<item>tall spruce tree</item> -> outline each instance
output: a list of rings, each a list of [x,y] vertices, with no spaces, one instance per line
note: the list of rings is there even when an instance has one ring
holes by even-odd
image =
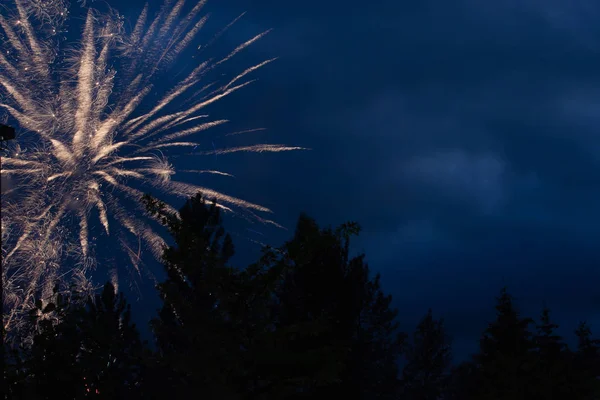
[[[281,315],[281,303],[277,296],[289,264],[289,258],[279,249],[265,249],[263,256],[258,262],[244,269],[234,269],[226,264],[233,253],[233,246],[230,238],[223,229],[218,208],[213,204],[208,206],[199,195],[190,199],[177,216],[167,213],[164,206],[147,195],[144,199],[148,211],[161,219],[175,239],[175,244],[166,250],[163,257],[167,275],[167,280],[158,286],[164,302],[158,318],[151,323],[156,336],[160,357],[153,370],[157,376],[167,377],[167,383],[156,388],[156,393],[179,396],[195,395],[225,399],[266,399],[289,398],[308,385],[330,379],[331,365],[338,365],[339,356],[326,345],[310,349],[300,349],[290,345],[300,337],[311,338],[312,333],[326,331],[329,327],[319,321],[306,321],[296,315],[285,324],[276,324]]]
[[[152,321],[152,326],[161,358],[153,370],[165,379],[154,389],[156,394],[171,395],[177,398],[193,395],[202,395],[211,398],[234,399],[239,398],[233,381],[239,374],[238,358],[239,346],[232,323],[222,302],[232,290],[230,284],[236,272],[226,264],[234,251],[232,240],[222,226],[221,217],[216,204],[206,205],[201,196],[197,195],[186,202],[177,215],[166,212],[165,205],[146,195],[143,200],[149,213],[160,219],[169,230],[176,243],[165,250],[163,257],[167,279],[157,287],[164,303],[157,318]]]
[[[532,399],[548,400],[574,398],[571,365],[567,346],[561,337],[555,333],[558,325],[552,322],[550,318],[550,310],[544,306],[539,321],[536,325],[536,332],[533,338],[534,346],[534,354],[535,364],[534,377],[530,386],[535,388],[531,396]]]
[[[397,397],[398,377],[397,363],[404,335],[398,332],[396,319],[397,311],[390,307],[391,297],[384,294],[381,289],[379,276],[369,278],[369,269],[362,256],[349,257],[350,237],[360,232],[356,223],[347,223],[336,229],[320,229],[313,219],[303,215],[299,219],[293,239],[285,244],[282,251],[289,266],[278,292],[278,317],[276,325],[279,330],[290,330],[299,324],[316,326],[314,330],[303,330],[287,343],[288,347],[300,352],[329,354],[320,368],[324,371],[329,371],[330,380],[325,379],[320,382],[307,382],[298,397],[331,396],[356,399]]]
[[[479,388],[478,399],[508,400],[528,399],[530,392],[534,389],[531,385],[535,363],[531,353],[534,344],[530,330],[531,318],[521,318],[513,302],[505,287],[498,298],[496,307],[497,315],[496,321],[490,324],[484,333],[480,341],[480,352],[474,357],[479,368]]]
[[[451,360],[451,345],[450,340],[444,328],[443,320],[435,320],[430,309],[427,314],[419,323],[413,335],[412,341],[408,344],[406,354],[407,361],[402,374],[402,386],[403,398],[407,400],[437,400],[444,395],[448,384]]]

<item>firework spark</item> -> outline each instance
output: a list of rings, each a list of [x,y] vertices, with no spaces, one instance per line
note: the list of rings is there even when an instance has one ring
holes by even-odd
[[[243,43],[221,60],[201,62],[182,80],[150,107],[145,106],[156,74],[169,68],[175,58],[191,44],[208,19],[201,15],[205,0],[196,3],[184,14],[185,0],[167,1],[155,18],[150,21],[148,6],[144,8],[130,33],[125,32],[123,19],[114,12],[105,15],[89,8],[80,42],[65,51],[60,38],[68,13],[65,0],[14,0],[12,5],[0,9],[0,106],[20,127],[22,139],[2,160],[1,174],[3,181],[2,246],[4,325],[7,330],[18,328],[19,316],[32,306],[34,297],[50,291],[57,279],[66,279],[82,288],[89,287],[86,273],[95,267],[94,240],[90,225],[99,222],[104,234],[115,238],[137,271],[140,264],[142,244],[159,258],[165,242],[151,227],[151,221],[142,217],[140,185],[186,198],[199,192],[215,200],[220,207],[228,211],[242,210],[264,222],[255,212],[270,212],[265,207],[206,188],[171,179],[178,169],[170,163],[169,151],[199,145],[190,137],[228,121],[208,119],[208,115],[200,115],[208,106],[248,85],[247,75],[274,60],[267,60],[244,70],[224,84],[202,83],[207,72],[224,63],[268,33],[262,33]],[[233,152],[277,152],[300,149],[281,145],[261,144],[213,151],[209,154],[225,154]],[[226,172],[210,170],[184,170],[188,173],[206,173],[229,176]],[[64,265],[75,266],[66,271]]]

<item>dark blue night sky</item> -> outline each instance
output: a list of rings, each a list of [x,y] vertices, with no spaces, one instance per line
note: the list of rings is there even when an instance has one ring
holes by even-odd
[[[248,14],[213,46],[223,52],[267,28],[274,31],[224,68],[223,73],[236,73],[264,58],[280,58],[254,76],[260,80],[210,110],[211,116],[233,120],[228,131],[261,127],[268,130],[247,136],[240,143],[266,142],[305,146],[313,150],[295,153],[236,155],[197,160],[207,168],[218,167],[237,176],[232,180],[209,181],[229,193],[274,209],[276,220],[291,229],[302,210],[327,226],[354,219],[364,227],[355,249],[366,253],[372,269],[381,273],[385,290],[393,295],[405,330],[411,330],[428,308],[446,319],[459,358],[476,349],[478,336],[493,317],[494,296],[507,284],[525,315],[537,316],[545,301],[569,338],[578,320],[586,319],[600,331],[600,134],[597,127],[600,120],[600,5],[590,1],[535,0],[491,2],[470,0],[409,2],[404,0],[340,1],[211,0],[207,8],[213,13],[209,28],[217,30],[245,10]],[[290,237],[291,232],[265,229],[261,238],[275,245]],[[239,263],[247,263],[257,250],[240,243]],[[135,0],[120,9],[133,21],[142,2]],[[180,59],[182,69],[195,60]]]

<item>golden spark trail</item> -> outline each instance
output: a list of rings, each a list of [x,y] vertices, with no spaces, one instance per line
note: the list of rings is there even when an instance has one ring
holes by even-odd
[[[2,234],[3,326],[9,331],[18,328],[36,298],[50,292],[56,278],[62,283],[74,283],[82,292],[93,289],[88,273],[96,267],[100,237],[103,241],[116,239],[136,270],[141,266],[145,249],[160,260],[166,241],[155,231],[157,218],[148,216],[140,200],[144,192],[186,199],[200,192],[223,210],[262,223],[276,224],[254,213],[271,213],[268,208],[195,184],[171,180],[176,173],[210,174],[231,177],[229,173],[207,169],[180,169],[173,162],[188,149],[203,144],[202,132],[226,123],[225,119],[212,119],[200,111],[254,82],[245,78],[275,60],[269,59],[250,66],[224,83],[203,81],[211,71],[239,54],[270,31],[262,32],[239,45],[218,61],[205,60],[193,65],[183,79],[155,97],[157,75],[174,76],[167,72],[177,57],[190,47],[197,48],[198,34],[208,21],[208,15],[201,15],[205,0],[193,3],[186,12],[186,0],[166,1],[155,18],[150,19],[148,5],[143,8],[131,32],[127,34],[123,20],[114,10],[107,14],[88,8],[80,30],[80,39],[74,45],[65,45],[67,1],[3,0],[0,9],[0,111],[19,131],[18,140],[3,155],[0,176],[11,183],[2,193]],[[274,152],[300,150],[297,146],[261,144],[227,148],[204,154],[225,154],[239,152]],[[177,217],[176,208],[167,204],[167,210]],[[238,17],[211,40],[209,44],[236,21]]]

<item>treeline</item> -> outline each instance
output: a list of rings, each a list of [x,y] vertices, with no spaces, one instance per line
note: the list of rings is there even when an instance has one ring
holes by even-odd
[[[301,216],[292,238],[279,249],[265,248],[259,261],[241,270],[228,264],[235,250],[231,238],[223,229],[218,207],[204,203],[199,196],[190,199],[176,216],[168,214],[162,204],[147,196],[143,200],[149,212],[161,220],[173,236],[175,245],[166,249],[163,257],[167,278],[158,288],[164,304],[151,324],[155,347],[142,342],[125,299],[109,284],[93,299],[82,302],[75,292],[68,296],[56,291],[52,301],[39,301],[31,314],[30,327],[34,333],[32,343],[22,343],[4,350],[5,397],[11,399],[221,399],[325,399],[488,400],[550,399],[583,400],[600,399],[600,345],[584,322],[577,329],[578,347],[571,350],[557,334],[548,309],[543,309],[537,321],[520,316],[506,289],[497,298],[496,318],[483,332],[478,353],[457,367],[452,364],[451,342],[441,321],[429,311],[410,335],[403,333],[398,324],[398,311],[391,307],[391,297],[382,292],[379,275],[372,276],[363,256],[349,256],[350,237],[359,233],[359,226],[349,222],[335,229],[322,229],[309,217]]]

